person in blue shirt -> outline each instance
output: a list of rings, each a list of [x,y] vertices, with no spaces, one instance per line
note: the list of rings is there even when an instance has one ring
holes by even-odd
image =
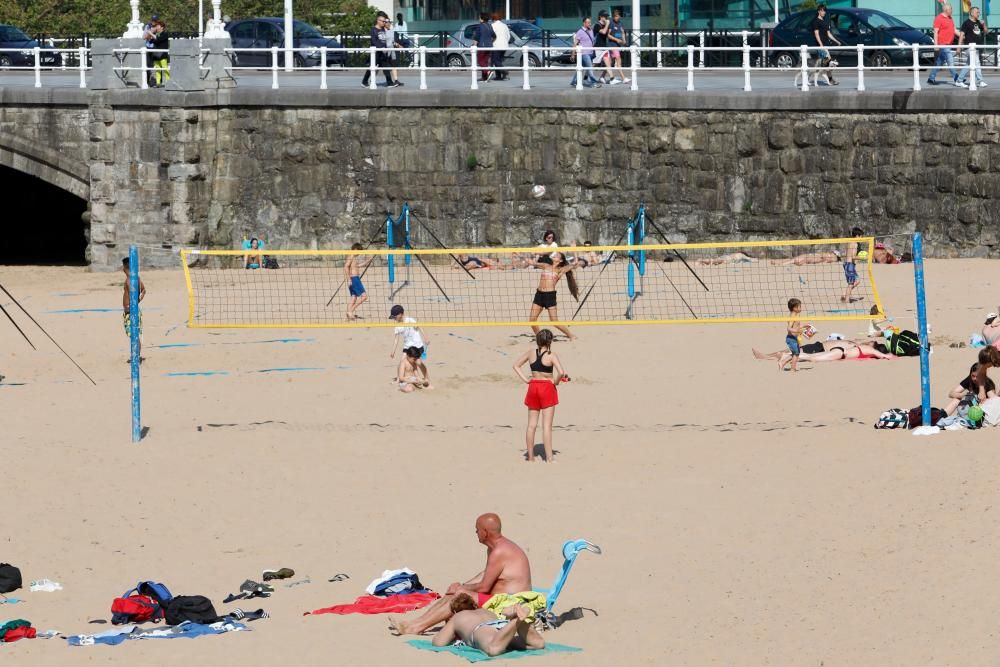
[[[496,34],[490,22],[490,15],[483,11],[480,15],[480,23],[476,28],[474,33],[477,47],[481,49],[489,49],[493,47]],[[477,64],[481,71],[481,80],[484,82],[491,79],[496,75],[493,71],[488,69],[491,57],[491,51],[482,50],[477,52]]]
[[[387,50],[391,46],[387,43],[388,33],[390,29],[390,20],[386,12],[378,12],[375,24],[371,31],[371,45],[376,48],[376,68],[383,70],[387,87],[396,87],[401,84],[393,80],[391,73],[391,64]],[[368,88],[372,69],[366,69],[362,82],[363,87]]]

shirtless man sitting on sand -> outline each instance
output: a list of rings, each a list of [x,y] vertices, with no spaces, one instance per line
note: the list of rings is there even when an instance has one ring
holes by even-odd
[[[486,513],[477,518],[475,527],[479,542],[487,547],[487,559],[484,571],[464,583],[452,583],[447,590],[447,594],[426,609],[418,618],[405,622],[398,618],[389,617],[389,630],[398,635],[421,634],[430,628],[452,617],[451,603],[457,595],[466,594],[481,607],[494,595],[500,593],[513,594],[532,590],[530,567],[527,556],[519,546],[502,535],[500,518],[495,513]]]
[[[476,601],[466,594],[455,595],[450,604],[450,610],[454,615],[432,639],[432,645],[440,647],[452,645],[458,638],[468,646],[479,650],[492,658],[510,650],[536,650],[545,648],[545,640],[527,621],[531,612],[527,605],[512,605],[502,610],[505,617],[500,619],[492,612],[478,607]]]

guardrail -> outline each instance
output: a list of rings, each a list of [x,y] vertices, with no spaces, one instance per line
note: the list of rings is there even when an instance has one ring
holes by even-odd
[[[835,59],[847,55],[857,60],[856,64],[834,68],[817,62],[818,47],[779,47],[751,45],[745,38],[754,33],[745,33],[742,46],[632,46],[620,49],[630,90],[639,91],[646,82],[684,75],[687,91],[695,91],[701,78],[722,72],[741,72],[742,91],[752,92],[755,77],[770,73],[795,71],[796,85],[804,92],[816,85],[824,74],[855,74],[857,91],[866,91],[868,78],[883,71],[912,72],[912,83],[906,89],[922,90],[921,75],[932,68],[937,49],[927,45],[826,47]],[[429,81],[451,75],[445,86],[454,88],[454,73],[468,73],[470,90],[478,90],[487,71],[502,71],[520,77],[522,90],[532,90],[533,80],[550,81],[553,76],[575,74],[576,89],[585,88],[584,48],[573,47],[574,62],[546,64],[537,54],[566,55],[567,48],[526,45],[511,49],[473,47],[422,47],[393,50],[410,54],[416,67],[405,71],[419,75],[419,90],[429,89]],[[318,89],[328,90],[332,72],[369,73],[368,88],[377,88],[375,74],[394,65],[381,59],[388,52],[374,48],[292,48],[294,64],[285,66],[285,48],[276,46],[266,49],[230,48],[220,51],[199,48],[201,73],[209,71],[205,64],[206,56],[229,59],[224,69],[231,74],[269,73],[272,89],[280,89],[283,77],[291,77],[301,89],[305,73],[318,73]],[[86,89],[92,51],[84,47],[65,49],[37,47],[30,49],[0,49],[0,86],[19,81],[6,73],[31,72],[33,87],[77,85]],[[975,91],[977,75],[999,70],[996,45],[950,47],[964,58],[964,67],[970,70],[968,88]],[[112,50],[119,64],[112,69],[127,85],[130,71],[142,73],[137,87],[147,89],[149,74],[157,69],[148,62],[147,56],[158,51],[142,48]],[[459,67],[432,67],[428,64],[432,56],[460,52],[469,64]],[[505,51],[504,65],[497,67],[479,65],[480,54]],[[739,66],[713,66],[706,63],[708,53],[728,54]],[[262,54],[267,64],[243,65],[241,55]],[[792,56],[793,67],[777,66],[775,55]],[[48,75],[70,69],[79,75],[71,79]],[[128,54],[139,54],[138,65],[125,66]],[[352,56],[362,64],[349,64]],[[605,69],[598,62],[591,69]]]

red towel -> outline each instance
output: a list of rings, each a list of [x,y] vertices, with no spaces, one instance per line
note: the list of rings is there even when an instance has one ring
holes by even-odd
[[[307,612],[303,615],[328,613],[339,614],[350,614],[354,613],[367,614],[396,613],[405,613],[425,607],[440,597],[437,593],[415,593],[395,595],[387,597],[382,597],[366,595],[357,598],[354,603],[338,605]]]
[[[24,626],[22,627],[18,627],[7,631],[3,638],[3,642],[8,643],[16,641],[25,638],[36,638],[36,630],[34,627]]]

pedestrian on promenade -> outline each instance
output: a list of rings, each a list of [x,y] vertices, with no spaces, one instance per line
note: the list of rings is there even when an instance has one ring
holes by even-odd
[[[955,86],[961,86],[958,74],[954,67],[954,52],[952,47],[956,35],[956,31],[952,15],[954,10],[950,4],[944,3],[942,7],[942,11],[935,19],[933,25],[933,37],[936,48],[935,66],[929,73],[927,81],[928,85],[937,85],[936,76],[943,65],[948,68]]]
[[[393,80],[391,72],[391,63],[386,53],[389,24],[389,16],[384,12],[379,12],[376,17],[375,24],[371,31],[371,44],[376,50],[376,69],[382,69],[386,82],[386,87],[395,87],[401,84]],[[363,87],[368,88],[372,69],[366,69],[362,81]]]
[[[595,54],[593,62],[597,64],[600,74],[598,78],[601,83],[612,83],[613,79],[611,72],[611,57],[608,48],[609,44],[610,20],[607,10],[601,9],[598,14],[598,20],[593,30],[594,38]]]
[[[479,49],[484,49],[477,52],[477,64],[481,71],[481,80],[484,82],[488,81],[494,77],[495,72],[489,69],[490,60],[492,51],[484,50],[493,48],[496,34],[490,22],[490,15],[484,11],[480,15],[480,22],[475,31],[476,44]]]
[[[967,77],[971,66],[975,65],[978,87],[986,87],[987,83],[983,79],[981,64],[979,53],[985,42],[985,36],[988,30],[985,24],[980,18],[980,11],[979,7],[973,7],[970,11],[968,19],[964,22],[958,35],[960,46],[964,44],[976,44],[976,51],[969,50],[969,63],[960,71],[958,78],[962,85],[968,85]]]
[[[592,67],[592,61],[594,50],[594,38],[591,18],[588,16],[583,19],[582,27],[573,35],[574,53],[574,57],[576,57],[576,47],[579,46],[579,50],[580,64],[583,70],[583,78],[582,85],[586,87],[601,87],[601,85],[594,75]],[[577,78],[575,72],[570,85],[577,86]]]
[[[509,46],[511,35],[509,27],[501,20],[499,13],[494,13],[492,17],[493,21],[491,25],[495,34],[495,38],[493,46],[498,50],[493,51],[491,55],[491,65],[494,69],[497,80],[505,80],[509,78],[509,73],[503,68],[506,53],[505,51]]]
[[[611,83],[629,83],[630,79],[625,76],[622,65],[622,57],[621,52],[623,48],[627,47],[624,28],[622,22],[622,10],[617,8],[613,12],[608,37],[610,44],[610,54],[612,61],[613,68],[617,68],[620,80],[616,79],[612,77]],[[612,75],[615,73],[612,68]]]
[[[817,54],[818,66],[822,68],[829,67],[832,57],[827,47],[831,41],[842,47],[842,43],[833,35],[830,22],[825,5],[821,4],[817,7],[817,16],[814,20],[811,27],[816,46],[820,47]],[[840,83],[832,76],[832,69],[828,80],[832,86]]]

